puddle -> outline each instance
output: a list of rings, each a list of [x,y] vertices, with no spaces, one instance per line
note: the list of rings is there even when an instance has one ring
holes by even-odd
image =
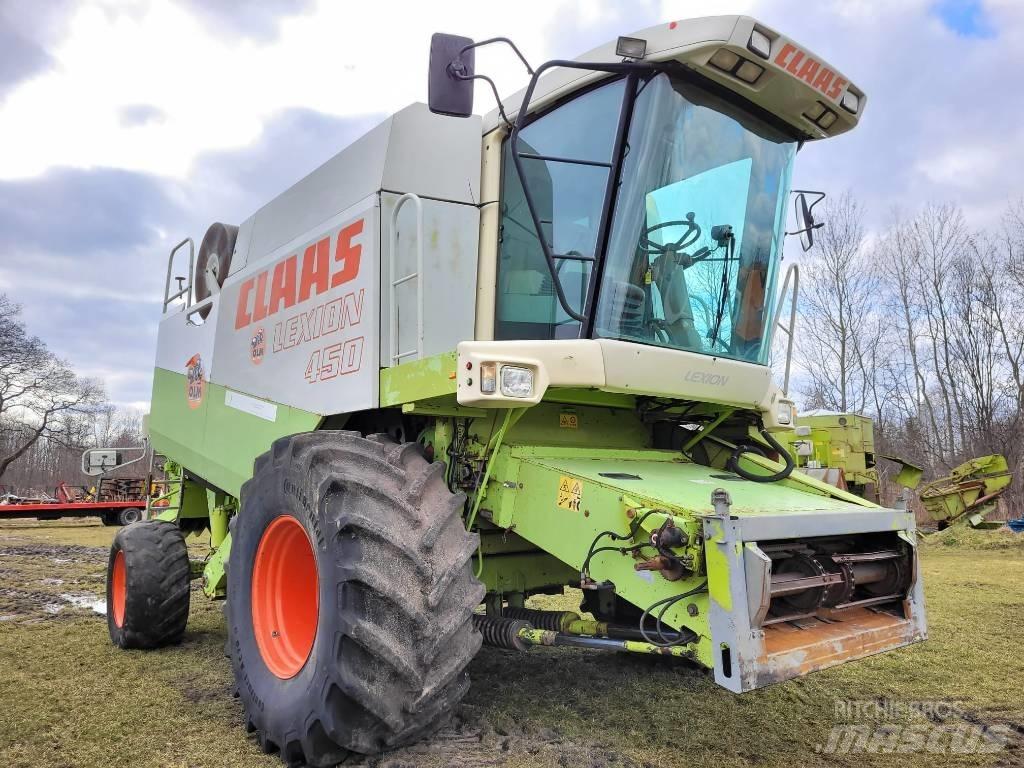
[[[60,595],[63,600],[77,607],[87,608],[98,614],[105,615],[107,612],[106,599],[98,598],[94,595],[74,595],[65,593]]]

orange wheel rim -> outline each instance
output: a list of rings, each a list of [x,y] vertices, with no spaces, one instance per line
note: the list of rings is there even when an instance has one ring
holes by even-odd
[[[124,622],[126,598],[126,573],[125,558],[123,550],[118,550],[115,556],[111,577],[111,590],[112,610],[114,622],[117,627],[122,627]]]
[[[295,517],[283,515],[274,519],[263,533],[257,550],[253,568],[251,605],[254,634],[262,658],[268,669],[278,678],[287,679],[295,676],[304,666],[311,652],[316,635],[318,619],[318,578],[315,555],[306,531]]]

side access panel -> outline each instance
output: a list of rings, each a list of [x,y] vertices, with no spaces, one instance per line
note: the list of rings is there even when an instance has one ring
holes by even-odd
[[[259,398],[322,415],[374,408],[378,401],[379,365],[376,339],[379,333],[379,210],[376,195],[372,195],[276,250],[270,257],[248,265],[223,288],[217,322],[212,381]]]

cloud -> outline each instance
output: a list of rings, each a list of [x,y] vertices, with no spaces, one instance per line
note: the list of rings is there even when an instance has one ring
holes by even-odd
[[[448,31],[482,39],[502,34],[514,39],[534,66],[548,58],[574,56],[611,39],[666,20],[721,13],[749,13],[836,64],[869,94],[866,112],[858,130],[833,140],[808,143],[798,157],[794,185],[838,193],[849,187],[865,204],[870,230],[884,227],[894,207],[911,210],[927,200],[953,200],[963,205],[976,228],[996,223],[1006,200],[1022,193],[1012,169],[1024,167],[1024,134],[1019,130],[1024,105],[1006,95],[1006,83],[1024,67],[1024,4],[1017,0],[968,1],[969,17],[950,17],[949,4],[925,0],[824,0],[815,4],[790,0],[644,0],[629,4],[560,0],[519,4],[516,13],[497,13],[486,4],[394,2],[358,5],[327,0],[277,0],[253,4],[158,0],[78,2],[71,0],[0,0],[0,289],[22,303],[31,329],[76,366],[104,378],[115,401],[147,401],[167,251],[186,234],[198,240],[214,219],[236,224],[392,112],[425,96],[429,32]],[[521,65],[508,50],[493,45],[478,52],[478,68],[496,78],[501,94],[509,94],[526,84]],[[477,112],[490,111],[493,97],[481,86],[476,95]]]
[[[63,29],[63,15],[70,4],[70,0],[52,0],[42,3],[32,0],[6,0],[0,7],[0,100],[18,83],[51,67],[54,62],[47,48]]]
[[[116,169],[54,169],[35,179],[0,181],[0,290],[24,306],[24,316],[32,332],[42,337],[56,354],[71,361],[80,374],[102,378],[116,403],[148,401],[167,258],[171,246],[189,234],[197,243],[214,219],[236,224],[378,122],[383,116],[353,119],[339,118],[304,110],[289,110],[271,117],[256,142],[246,148],[201,154],[189,179],[183,181]]]

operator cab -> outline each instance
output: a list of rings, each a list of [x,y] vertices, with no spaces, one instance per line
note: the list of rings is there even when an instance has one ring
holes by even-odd
[[[598,339],[616,340],[764,366],[768,363],[793,161],[802,142],[840,134],[856,125],[865,95],[826,62],[748,16],[698,19],[659,25],[594,50],[573,61],[550,61],[534,72],[529,86],[485,118],[484,133],[502,144],[493,331],[494,341]],[[436,97],[453,95],[443,87],[445,72],[461,99],[448,99],[439,111],[460,115],[471,103],[475,47],[496,42],[436,36],[432,52],[431,109]],[[806,245],[815,226],[802,199],[796,207]]]
[[[764,364],[768,353],[765,338],[781,247],[792,164],[799,140],[765,115],[753,114],[683,68],[607,81],[533,118],[521,132],[519,150],[525,185],[516,171],[512,138],[504,143],[495,339],[611,338]],[[532,196],[557,264],[553,279],[530,216],[527,189]],[[559,279],[570,307],[585,320],[572,316],[560,303],[552,282]],[[616,136],[620,124],[625,125],[624,138],[617,153]],[[617,167],[618,183],[608,183]]]

